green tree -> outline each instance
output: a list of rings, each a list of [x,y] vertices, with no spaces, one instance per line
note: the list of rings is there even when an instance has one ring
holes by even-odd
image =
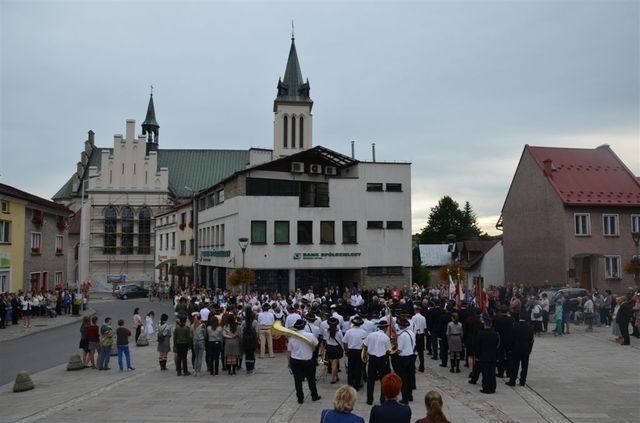
[[[466,202],[462,210],[458,203],[448,196],[444,196],[439,201],[437,205],[431,208],[428,220],[427,225],[419,235],[419,242],[422,244],[436,244],[446,242],[449,234],[455,235],[457,241],[462,241],[474,238],[482,238],[489,236],[485,233],[483,234],[478,225],[476,216],[469,202]]]
[[[412,251],[413,258],[412,263],[412,282],[420,285],[427,286],[430,281],[430,274],[429,269],[422,265],[420,256],[419,247],[415,246]]]
[[[462,211],[461,225],[462,233],[462,239],[466,240],[474,238],[478,238],[483,235],[481,230],[478,225],[477,220],[477,216],[473,211],[469,202],[467,201]]]

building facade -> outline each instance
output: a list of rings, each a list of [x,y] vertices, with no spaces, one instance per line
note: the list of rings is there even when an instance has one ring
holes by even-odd
[[[578,285],[587,289],[610,289],[614,292],[621,292],[634,284],[634,275],[624,272],[624,267],[636,253],[631,233],[640,230],[640,182],[607,145],[591,149],[532,147],[527,145],[524,149],[505,202],[498,225],[504,232],[505,282],[562,285]]]
[[[0,292],[31,291],[40,291],[68,285],[68,276],[66,265],[66,257],[73,254],[73,249],[68,246],[68,221],[71,211],[63,206],[4,184],[0,184]]]
[[[194,258],[195,246],[194,231],[195,221],[193,220],[192,207],[193,202],[186,200],[156,217],[156,244],[157,248],[156,269],[156,280],[184,288],[195,283],[194,276],[195,263]]]

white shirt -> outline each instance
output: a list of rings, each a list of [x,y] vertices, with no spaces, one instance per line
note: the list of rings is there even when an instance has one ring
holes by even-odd
[[[341,326],[344,322],[344,318],[339,314],[335,311],[332,312],[332,317],[334,317],[338,319]]]
[[[368,335],[363,341],[363,345],[367,347],[369,355],[378,357],[382,357],[386,355],[391,346],[390,340],[386,333],[381,330],[379,330]]]
[[[355,294],[350,297],[350,302],[353,307],[357,307],[363,304],[363,299],[361,295],[359,294]]]
[[[301,316],[298,314],[296,313],[292,313],[288,315],[285,321],[285,327],[288,328],[292,328],[294,324],[297,320],[301,319]]]
[[[291,359],[302,360],[311,360],[313,357],[314,348],[310,344],[292,336],[288,338],[287,349],[290,353]],[[300,330],[298,333],[304,336],[311,341],[315,347],[318,343],[317,338],[312,334],[308,332]]]
[[[413,354],[415,345],[415,335],[412,331],[408,329],[404,329],[399,333],[397,338],[398,350],[398,356],[409,356]]]
[[[210,313],[210,311],[208,307],[205,307],[200,310],[201,320],[203,322],[206,324],[207,320],[208,321]]]
[[[363,324],[362,327],[367,333],[372,333],[376,331],[377,330],[375,322],[371,320],[367,319],[365,319]]]
[[[328,328],[325,330],[323,335],[327,345],[338,346],[342,347],[343,337],[342,333],[339,327],[337,327],[336,330],[335,337],[331,337]]]
[[[270,311],[263,311],[258,314],[258,318],[257,318],[259,325],[269,326],[273,325],[275,321],[275,317],[273,313]]]
[[[427,326],[426,318],[420,313],[417,313],[412,316],[411,320],[414,330],[416,334],[425,334]]]
[[[350,329],[344,334],[343,339],[343,344],[346,344],[347,349],[361,349],[363,344],[363,340],[368,336],[368,332],[361,327],[356,326]]]

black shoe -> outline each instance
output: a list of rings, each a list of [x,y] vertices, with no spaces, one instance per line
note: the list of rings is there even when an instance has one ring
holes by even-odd
[[[449,367],[445,364],[441,364],[438,366],[443,367]]]
[[[477,383],[477,381],[469,380],[468,383],[474,385],[478,384]]]
[[[312,401],[319,401],[321,398],[321,396],[319,395],[315,397],[312,397]]]
[[[526,384],[526,382],[521,382],[518,384],[522,387],[524,387]]]
[[[458,373],[460,373],[460,371],[461,373],[460,368],[456,368],[455,372]]]
[[[182,373],[181,372],[177,372],[177,376],[182,376]]]
[[[185,373],[184,371],[184,376],[188,376],[192,374],[188,371],[186,371]]]
[[[514,387],[516,386],[515,382],[507,381],[509,382],[504,383],[509,386]]]
[[[419,368],[418,370],[419,372],[423,372],[426,370],[423,368]]]
[[[372,405],[373,403],[373,401],[371,400],[367,400],[366,403],[368,405]]]
[[[481,388],[480,392],[486,394],[492,394],[496,392],[494,391],[486,391],[482,389]]]
[[[496,377],[498,378],[502,378],[505,376],[502,374],[496,373]]]
[[[304,399],[299,399],[296,401],[300,404],[303,404],[304,403]]]
[[[456,372],[455,371],[454,368],[451,368],[450,371],[452,373]]]

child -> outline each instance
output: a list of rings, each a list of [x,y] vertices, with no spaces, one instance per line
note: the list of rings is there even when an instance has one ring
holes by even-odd
[[[122,373],[123,367],[122,355],[124,354],[126,358],[127,367],[127,371],[131,371],[136,370],[130,366],[131,364],[129,346],[129,338],[131,334],[130,330],[124,326],[124,320],[120,319],[118,322],[118,327],[116,330],[117,347],[118,355],[118,362],[119,368]]]
[[[554,334],[554,336],[562,336],[563,334],[563,305],[561,301],[557,299],[556,303],[555,314],[556,326],[556,330]]]

